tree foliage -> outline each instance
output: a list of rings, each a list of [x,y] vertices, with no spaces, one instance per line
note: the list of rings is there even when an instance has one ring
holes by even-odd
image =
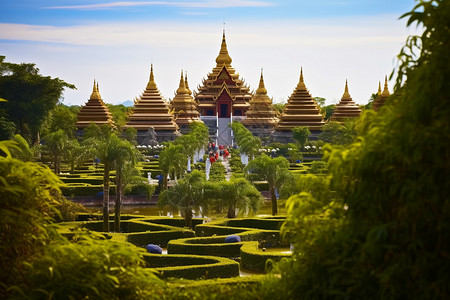
[[[308,126],[300,126],[292,129],[292,133],[295,140],[297,140],[301,147],[302,148],[303,148],[308,140],[308,139],[311,134],[310,130],[309,130]]]
[[[39,74],[39,69],[35,67],[35,64],[29,63],[16,64],[10,63],[4,61],[5,57],[0,55],[0,97],[8,101],[0,103],[1,107],[5,112],[8,118],[15,123],[19,133],[23,136],[32,138],[33,143],[39,142],[39,135],[43,122],[50,112],[57,104],[65,88],[75,89],[75,86],[64,81],[58,78],[52,78],[49,76],[43,76]]]
[[[250,180],[260,180],[267,181],[269,185],[270,192],[272,204],[272,214],[276,215],[278,211],[277,200],[275,190],[281,188],[285,184],[292,180],[292,175],[289,170],[289,163],[287,159],[282,157],[271,158],[264,153],[259,156],[253,160],[249,162],[245,169],[246,175]]]
[[[362,132],[355,142],[345,147],[328,147],[326,157],[332,176],[331,185],[342,197],[323,202],[305,193],[298,195],[289,210],[294,228],[298,232],[294,260],[279,266],[278,272],[281,279],[272,284],[274,298],[287,298],[291,295],[301,295],[306,299],[328,298],[379,299],[445,299],[450,297],[448,285],[450,278],[449,243],[450,223],[448,217],[450,213],[449,197],[450,191],[450,144],[450,105],[450,53],[447,48],[450,41],[450,1],[420,1],[414,9],[402,17],[408,17],[408,25],[415,23],[425,27],[421,37],[410,37],[400,53],[396,92],[378,112],[366,115]]]
[[[264,199],[259,191],[249,181],[244,178],[238,178],[232,177],[229,181],[211,182],[207,183],[205,187],[206,198],[210,200],[215,209],[220,212],[227,211],[227,218],[235,218],[237,209],[244,212],[250,210],[256,212],[264,202]]]
[[[253,136],[253,135],[245,126],[238,122],[234,122],[230,125],[234,133],[235,140],[240,149],[240,152],[248,155],[250,159],[252,159],[259,154],[259,150],[261,147],[261,139],[257,137]]]
[[[0,297],[5,296],[7,286],[21,280],[24,270],[24,263],[40,253],[45,245],[50,239],[48,227],[51,221],[50,216],[55,213],[54,207],[57,203],[54,198],[51,191],[58,188],[59,178],[47,168],[31,162],[23,162],[11,156],[9,149],[17,147],[15,143],[10,141],[1,141],[0,147],[4,155],[0,157],[0,196],[1,200],[0,215],[0,269],[5,271],[0,273]]]
[[[183,178],[178,180],[175,185],[171,188],[162,192],[159,197],[158,204],[161,207],[168,205],[174,209],[179,209],[185,220],[186,227],[192,228],[192,224],[193,210],[199,211],[200,206],[205,213],[209,207],[208,203],[205,200],[204,188],[206,177],[204,173],[197,170],[194,170]]]

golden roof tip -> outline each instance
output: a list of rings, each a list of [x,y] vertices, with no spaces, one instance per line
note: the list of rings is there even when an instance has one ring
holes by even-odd
[[[258,89],[256,90],[256,94],[267,94],[267,91],[265,87],[263,76],[263,68],[261,68],[261,73],[259,85]]]
[[[181,75],[180,80],[179,87],[176,92],[176,94],[187,94],[188,92],[188,90],[186,88],[183,72],[183,70],[181,70]]]
[[[93,94],[96,90],[96,80],[94,78],[93,90]]]
[[[223,30],[223,36],[222,40],[221,47],[219,54],[216,59],[216,63],[219,65],[225,64],[226,65],[230,65],[232,61],[232,60],[227,50],[227,46],[225,36],[225,30]]]
[[[300,82],[304,82],[302,68],[301,66]]]
[[[348,83],[346,78],[345,89],[344,93],[342,97],[343,99],[347,99],[351,98],[348,90]]]
[[[381,88],[381,81],[379,81],[379,85],[377,94],[380,95],[381,95],[381,91],[382,93]]]
[[[157,88],[154,78],[153,67],[153,63],[151,63],[151,68],[150,72],[149,81],[147,85],[147,89],[153,89],[153,90],[157,89]]]
[[[390,93],[388,89],[388,85],[387,74],[385,77],[385,82],[384,89],[382,93],[383,96],[389,96],[390,94]]]
[[[185,81],[184,79],[185,83],[185,87],[187,90],[190,96],[192,93],[192,92],[189,88],[187,76],[187,71],[185,71]]]

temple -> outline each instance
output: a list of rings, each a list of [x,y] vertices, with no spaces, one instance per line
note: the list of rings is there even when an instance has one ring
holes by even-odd
[[[89,100],[84,106],[82,106],[80,111],[78,115],[77,121],[75,127],[80,131],[87,127],[92,123],[93,123],[99,126],[107,124],[111,126],[115,126],[114,125],[111,114],[108,108],[103,101],[99,92],[98,82],[94,81],[93,90]]]
[[[210,134],[215,134],[219,144],[231,144],[231,132],[228,126],[233,117],[238,117],[234,120],[240,120],[239,117],[244,117],[250,105],[249,101],[253,98],[249,88],[239,76],[231,65],[232,60],[228,52],[225,36],[225,32],[223,32],[222,42],[220,52],[216,59],[216,67],[213,68],[212,72],[207,75],[207,79],[203,79],[202,85],[198,87],[198,92],[193,94],[198,105],[198,109],[203,120],[210,129]],[[217,118],[208,119],[208,117],[217,117]]]
[[[301,71],[300,78],[295,89],[289,98],[278,123],[276,127],[275,140],[282,142],[292,142],[292,135],[291,130],[296,127],[303,126],[307,126],[312,133],[313,137],[319,133],[324,123],[323,117],[317,104],[308,91],[304,82],[302,69]]]
[[[384,89],[381,93],[381,87],[379,83],[378,97],[373,101],[373,109],[374,111],[378,111],[385,103],[386,102],[390,95],[390,93],[388,89],[387,76],[385,78],[385,82]]]
[[[175,121],[179,128],[181,133],[185,133],[189,132],[189,126],[192,122],[197,121],[201,122],[197,108],[196,103],[192,96],[191,97],[192,93],[189,89],[187,82],[187,73],[185,78],[183,76],[183,72],[181,72],[181,76],[179,86],[174,97],[171,102],[172,107],[174,111]]]
[[[258,89],[256,91],[250,102],[250,106],[246,113],[247,118],[241,123],[254,134],[252,135],[262,138],[266,138],[271,136],[278,121],[276,114],[273,108],[272,104],[272,100],[268,97],[264,82],[263,73],[261,69],[261,75]]]
[[[155,132],[158,142],[169,141],[173,140],[179,135],[178,128],[173,115],[170,111],[169,104],[162,97],[158,89],[154,79],[153,68],[152,64],[149,81],[143,93],[140,98],[135,100],[134,108],[132,113],[129,117],[129,120],[124,127],[132,127],[136,129],[138,133],[138,143],[141,144],[147,137],[147,135],[151,135],[153,130]]]
[[[344,93],[340,101],[336,106],[331,118],[332,121],[343,122],[347,119],[351,118],[355,118],[359,117],[361,113],[361,109],[360,108],[352,99],[349,93],[348,88],[347,80],[346,79],[345,89]]]

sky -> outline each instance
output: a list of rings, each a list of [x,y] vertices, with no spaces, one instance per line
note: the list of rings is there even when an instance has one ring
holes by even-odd
[[[262,67],[267,91],[274,103],[285,103],[298,83],[301,66],[304,74],[304,81],[312,96],[325,98],[328,104],[338,103],[344,91],[345,80],[348,80],[350,94],[356,103],[365,104],[378,87],[378,82],[391,73],[397,63],[395,59],[408,35],[417,34],[417,28],[406,28],[406,21],[398,17],[414,8],[415,0],[189,0],[143,1],[47,0],[2,0],[0,4],[0,55],[6,56],[6,61],[17,63],[35,63],[42,75],[56,77],[75,85],[77,89],[64,91],[62,102],[67,105],[82,105],[89,99],[94,79],[98,80],[100,93],[105,102],[116,104],[139,97],[148,82],[150,66],[153,62],[156,83],[164,98],[171,99],[178,87],[181,70],[187,70],[190,89],[194,91],[215,65],[215,59],[219,53],[223,29],[225,29],[229,54],[233,60],[232,65],[250,87],[256,90]],[[392,92],[393,82],[388,83]]]

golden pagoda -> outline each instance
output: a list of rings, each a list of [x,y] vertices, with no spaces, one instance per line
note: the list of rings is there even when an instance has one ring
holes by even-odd
[[[385,76],[385,82],[384,89],[381,93],[381,86],[379,82],[378,97],[373,101],[373,109],[374,111],[378,111],[385,103],[388,98],[389,98],[390,94],[389,90],[388,89],[387,76]]]
[[[191,95],[192,93],[189,89],[187,82],[187,73],[185,79],[183,76],[183,72],[182,70],[179,86],[174,97],[171,102],[172,107],[174,111],[174,115],[176,116],[175,123],[179,126],[181,133],[187,133],[189,130],[189,126],[192,122],[197,121],[202,122],[199,117],[199,113],[197,109],[195,101]]]
[[[278,121],[275,111],[272,105],[272,100],[268,97],[264,82],[263,73],[261,69],[261,75],[260,79],[259,86],[250,102],[250,106],[246,113],[247,118],[241,123],[246,127],[256,136],[263,137],[270,136],[273,132],[275,126]]]
[[[280,115],[280,120],[276,127],[277,135],[285,136],[286,140],[291,140],[291,130],[296,127],[301,126],[308,126],[309,130],[314,134],[321,130],[324,123],[323,117],[317,104],[308,91],[304,82],[302,70],[301,69],[300,79],[295,89],[289,98],[281,116]],[[283,137],[276,137],[282,141]]]
[[[89,100],[84,106],[82,106],[80,111],[78,114],[77,122],[75,126],[79,131],[87,127],[92,123],[93,123],[99,126],[107,124],[113,126],[114,125],[111,114],[108,108],[103,101],[99,92],[98,82],[94,81],[93,90]]]
[[[335,121],[342,122],[346,119],[359,117],[361,113],[361,109],[360,108],[352,99],[348,91],[348,86],[347,81],[346,79],[345,89],[344,93],[340,101],[336,106],[334,111],[331,117],[331,121]]]
[[[149,130],[154,130],[157,136],[158,142],[173,140],[178,134],[178,127],[174,120],[174,117],[169,108],[169,104],[162,97],[158,89],[154,79],[153,69],[153,65],[151,65],[151,69],[149,81],[143,93],[140,98],[135,100],[134,108],[132,113],[129,117],[129,120],[124,127],[134,127],[138,132],[138,142],[142,141]]]
[[[234,116],[244,116],[250,105],[249,102],[252,97],[249,87],[245,84],[243,80],[239,78],[239,75],[231,65],[232,60],[228,52],[224,30],[220,52],[216,59],[216,67],[213,68],[212,72],[207,75],[207,79],[203,79],[202,85],[198,87],[198,92],[193,95],[198,105],[198,110],[202,116],[219,116],[219,118],[230,118],[231,114]]]

